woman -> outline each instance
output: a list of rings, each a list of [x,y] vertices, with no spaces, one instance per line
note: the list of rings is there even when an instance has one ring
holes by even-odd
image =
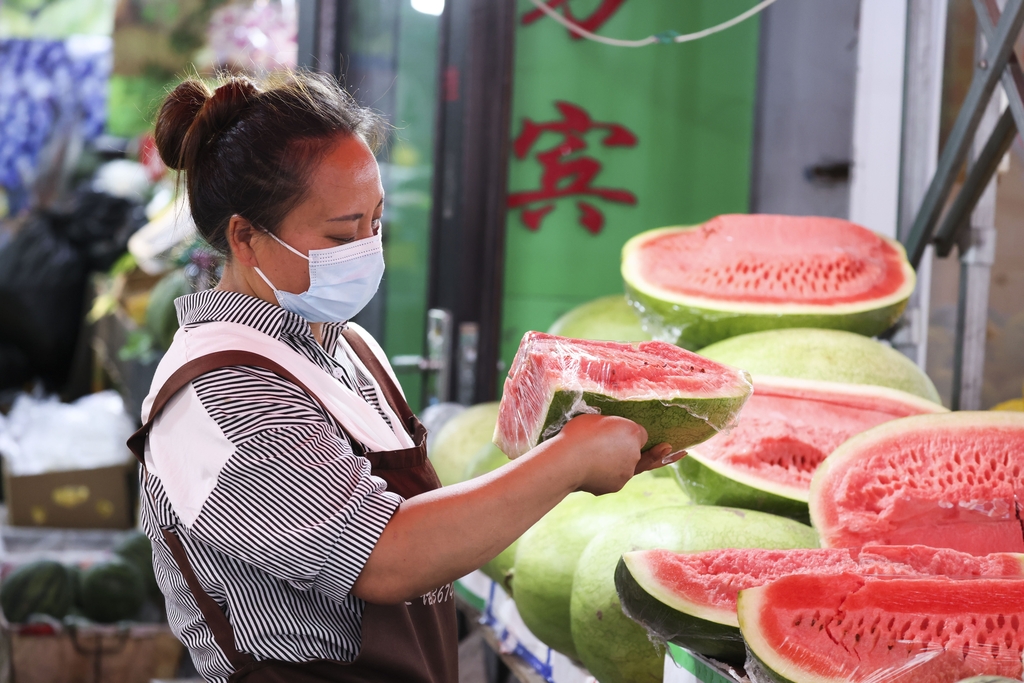
[[[559,435],[494,473],[442,490],[424,453],[424,431],[409,409],[379,346],[359,327],[345,323],[373,297],[384,270],[380,230],[385,198],[373,149],[382,137],[382,123],[324,76],[294,72],[258,85],[242,77],[227,78],[213,93],[198,80],[185,80],[165,100],[156,123],[157,146],[167,166],[184,171],[192,215],[202,236],[228,258],[218,287],[176,300],[181,329],[161,363],[143,409],[143,426],[130,444],[143,461],[141,520],[154,545],[155,567],[172,629],[189,649],[200,674],[209,681],[457,681],[456,625],[450,582],[487,563],[571,491],[584,490],[599,494],[617,490],[635,473],[660,465],[671,449],[664,444],[642,454],[644,428],[621,418],[586,415],[572,420]]]

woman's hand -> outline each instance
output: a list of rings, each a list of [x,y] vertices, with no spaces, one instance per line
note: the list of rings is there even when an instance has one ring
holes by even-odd
[[[578,460],[581,477],[578,489],[598,495],[618,491],[633,475],[667,464],[663,459],[671,453],[671,445],[663,443],[641,452],[641,448],[648,438],[646,430],[638,424],[622,417],[589,415],[573,417],[550,443],[562,442],[561,446],[569,457],[574,457]]]

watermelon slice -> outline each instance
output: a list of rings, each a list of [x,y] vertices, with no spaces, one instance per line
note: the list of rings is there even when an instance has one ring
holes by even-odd
[[[852,436],[889,420],[917,414],[947,412],[941,405],[898,390],[873,386],[762,376],[755,376],[753,393],[731,430],[719,434],[689,452],[675,469],[682,486],[696,502],[760,510],[808,522],[807,504],[812,474],[828,454]]]
[[[785,576],[769,584],[739,592],[738,615],[742,633],[752,654],[773,680],[800,683],[890,683],[953,682],[968,676],[987,674],[1021,678],[1024,652],[1024,580],[999,578],[953,579],[942,577],[874,577],[851,574],[827,575],[806,574]]]
[[[625,553],[617,566],[615,580],[624,612],[660,638],[707,656],[741,666],[745,657],[736,612],[736,598],[739,591],[768,583],[791,574],[830,574],[849,573],[891,575],[942,575],[960,577],[1024,577],[1024,555],[1002,553],[979,557],[948,549],[938,549],[921,546],[870,546],[863,549],[807,549],[787,550],[731,549],[692,553],[674,553],[663,549]]]
[[[664,342],[641,342],[637,344],[572,339],[531,331],[524,336],[505,383],[493,442],[510,457],[516,458],[557,433],[569,419],[584,412],[626,417],[646,427],[649,438],[645,448],[665,442],[679,450],[702,442],[729,425],[752,392],[749,374],[707,359]]]
[[[1021,507],[1024,503],[1024,413],[962,412],[897,419],[869,430],[847,441],[828,457],[812,478],[809,511],[825,547],[858,547],[869,543],[900,544],[924,541],[935,547],[947,547],[977,554],[996,552],[1024,552],[1024,532]]]
[[[646,329],[656,337],[694,350],[724,338],[769,329],[800,327],[842,329],[872,337],[886,330],[899,318],[915,285],[915,275],[900,244],[853,223],[835,218],[764,215],[723,215],[697,226],[664,228],[645,232],[629,240],[623,248],[622,269],[628,296],[640,312]]]

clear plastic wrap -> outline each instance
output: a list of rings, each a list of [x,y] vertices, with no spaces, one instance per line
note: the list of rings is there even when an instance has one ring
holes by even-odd
[[[930,545],[979,554],[1001,551],[1024,552],[1024,527],[1022,523],[1021,494],[1024,489],[1024,413],[962,412],[915,416],[889,422],[855,436],[836,449],[815,472],[810,491],[810,513],[826,547],[855,547],[867,544],[901,544],[927,541]]]
[[[494,440],[500,449],[514,459],[559,432],[570,419],[585,412],[626,417],[646,427],[649,439],[644,448],[665,442],[679,451],[701,442],[731,425],[752,390],[749,375],[741,370],[725,366],[664,342],[627,343],[576,340],[532,331],[523,338],[505,383]]]
[[[940,405],[906,393],[882,387],[754,375],[754,393],[743,409],[734,428],[688,451],[688,455],[675,469],[679,482],[696,503],[755,509],[808,522],[807,502],[812,475],[820,463],[838,446],[853,436],[886,421],[914,414],[948,412]]]
[[[737,610],[737,596],[741,591],[766,585],[782,578],[795,575],[834,576],[844,574],[872,576],[923,578],[940,576],[945,579],[1006,578],[1024,582],[1024,558],[1015,553],[998,553],[980,557],[957,551],[919,546],[869,546],[862,549],[804,549],[778,550],[753,548],[716,550],[693,553],[675,553],[665,550],[637,551],[624,555],[616,570],[615,583],[624,613],[647,629],[652,637],[741,668],[746,657]]]
[[[809,574],[784,577],[768,585],[743,591],[738,599],[741,628],[748,650],[747,673],[753,683],[773,683],[777,681],[848,681],[852,683],[953,683],[972,676],[991,675],[1020,680],[1024,672],[1024,581],[1017,579],[976,578],[968,579],[861,576],[849,574],[826,576]]]

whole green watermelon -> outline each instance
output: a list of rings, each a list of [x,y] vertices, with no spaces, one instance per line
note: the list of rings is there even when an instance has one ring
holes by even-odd
[[[141,608],[145,599],[145,586],[139,571],[135,566],[120,558],[96,564],[83,571],[81,583],[81,605],[84,615],[97,622],[109,623],[134,618]]]
[[[145,534],[139,531],[133,531],[122,540],[115,548],[115,553],[137,568],[142,579],[146,595],[161,605],[164,597],[157,583],[153,566],[153,558],[151,541]]]
[[[74,585],[73,576],[63,564],[53,561],[37,561],[19,567],[6,578],[0,588],[0,604],[9,623],[22,623],[32,614],[44,614],[60,619],[66,615],[72,606],[74,599]]]

